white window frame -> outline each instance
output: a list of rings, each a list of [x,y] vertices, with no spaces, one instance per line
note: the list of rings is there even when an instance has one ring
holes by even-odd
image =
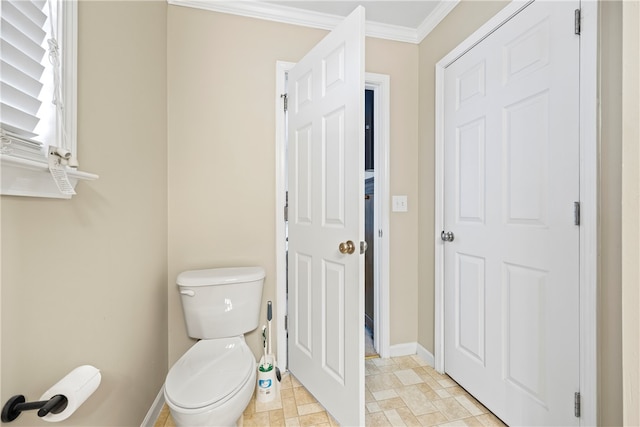
[[[59,2],[58,18],[57,27],[60,49],[63,53],[61,59],[61,83],[62,93],[65,104],[65,112],[63,125],[66,135],[66,148],[71,151],[73,157],[77,158],[77,34],[77,0]],[[44,155],[41,161],[24,158],[7,153],[0,153],[0,186],[2,195],[70,199],[71,195],[63,194],[59,191],[49,171],[47,159]],[[97,175],[67,167],[67,175],[74,189],[79,180],[97,180]],[[60,145],[62,129],[56,129],[56,141],[47,145]]]

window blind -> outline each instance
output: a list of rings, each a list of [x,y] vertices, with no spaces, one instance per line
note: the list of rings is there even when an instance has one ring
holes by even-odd
[[[37,136],[36,129],[41,119],[39,114],[42,105],[41,96],[45,74],[46,48],[47,0],[2,0],[0,14],[0,128],[2,143],[2,152],[24,157],[43,159],[42,142],[36,140]]]

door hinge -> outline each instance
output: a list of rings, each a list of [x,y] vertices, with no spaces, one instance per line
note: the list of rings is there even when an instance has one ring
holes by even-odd
[[[285,315],[284,318],[284,327],[285,331],[288,331],[288,315]]]
[[[285,94],[281,94],[280,96],[283,100],[284,104],[284,111],[287,112],[288,110],[288,96],[285,92]]]
[[[284,221],[287,222],[288,220],[288,192],[287,190],[285,198],[284,215]]]
[[[580,392],[575,392],[574,395],[574,413],[575,417],[579,418],[581,415],[581,399]]]
[[[576,9],[574,13],[574,32],[577,36],[581,34],[581,9]]]
[[[576,201],[575,203],[574,201],[574,225],[575,225],[579,226],[580,224],[581,217],[580,210],[580,202]]]
[[[383,236],[383,232],[382,229],[379,229],[378,233],[379,237],[380,238],[384,237]]]

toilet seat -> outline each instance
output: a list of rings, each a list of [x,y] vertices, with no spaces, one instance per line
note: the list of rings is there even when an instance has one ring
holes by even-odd
[[[187,409],[205,408],[210,409],[222,404],[235,395],[243,386],[256,368],[253,354],[242,337],[200,340],[184,354],[172,367],[167,377],[165,385],[165,397],[176,406]]]

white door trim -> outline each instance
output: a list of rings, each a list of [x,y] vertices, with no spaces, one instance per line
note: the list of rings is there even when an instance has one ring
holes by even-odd
[[[276,61],[276,90],[275,99],[276,139],[275,150],[276,172],[275,216],[276,268],[276,307],[277,365],[284,371],[288,365],[287,354],[287,333],[285,327],[285,321],[287,302],[286,282],[287,278],[286,253],[286,230],[283,216],[286,203],[286,196],[287,174],[286,168],[287,162],[286,143],[285,139],[287,127],[285,121],[284,102],[280,95],[286,93],[286,72],[294,67],[295,63],[290,62]]]
[[[581,214],[580,237],[580,357],[579,369],[582,406],[581,425],[598,425],[597,357],[598,349],[597,345],[598,261],[597,255],[598,243],[598,207],[597,203],[598,175],[598,160],[597,44],[598,1],[582,1],[580,53],[580,192]],[[440,236],[444,221],[444,132],[444,71],[446,67],[498,28],[527,5],[529,1],[513,1],[436,64],[435,177],[435,290],[435,369],[444,373],[444,251]]]
[[[381,358],[390,357],[389,292],[389,168],[390,102],[390,79],[388,75],[365,73],[365,88],[375,90],[375,107],[374,111],[376,124],[374,153],[376,165],[374,187],[376,200],[380,200],[376,214],[376,230],[382,230],[382,235],[376,243],[374,282],[375,302],[374,308],[376,347]],[[283,219],[283,210],[286,203],[285,197],[286,185],[286,125],[282,99],[280,95],[286,92],[285,73],[296,65],[292,62],[276,61],[276,93],[275,97],[276,125],[276,141],[275,152],[276,174],[275,222],[276,240],[276,286],[277,352],[277,364],[283,371],[287,365],[287,333],[284,327],[287,303],[286,281],[287,273],[286,267],[285,226]]]

